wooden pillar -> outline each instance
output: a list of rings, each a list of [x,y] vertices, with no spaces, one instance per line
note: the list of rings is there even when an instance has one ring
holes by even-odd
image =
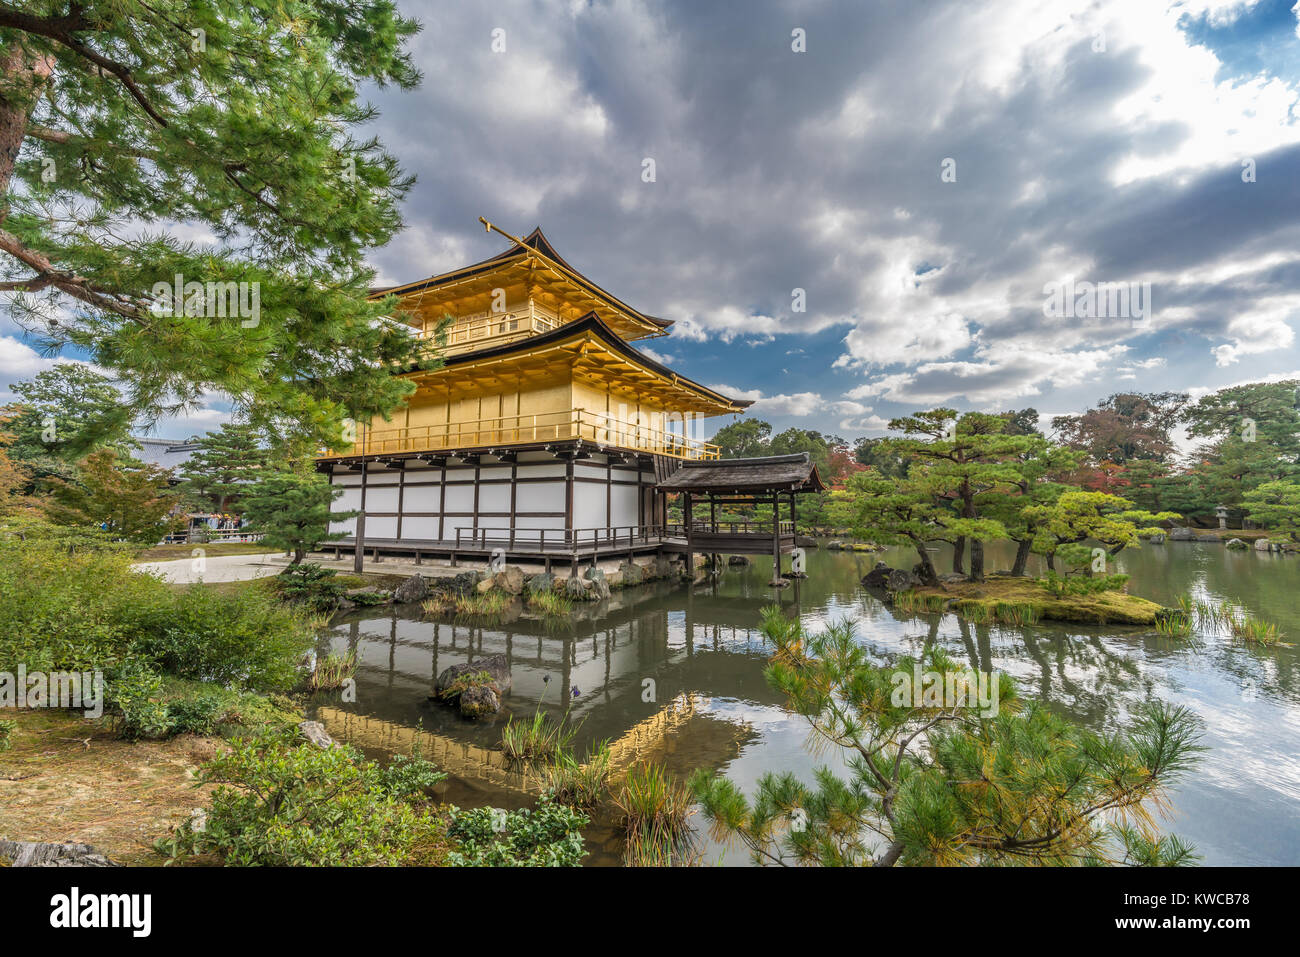
[[[773,500],[773,553],[774,563],[773,576],[771,584],[775,585],[781,579],[781,571],[779,519],[779,495],[774,493]]]
[[[686,558],[687,571],[690,578],[694,580],[694,564],[692,516],[693,512],[692,503],[692,493],[688,490],[683,492],[683,518],[687,545]]]
[[[354,558],[354,573],[362,574],[364,570],[364,559],[367,470],[367,463],[364,456],[365,446],[365,426],[362,426],[362,446],[360,507],[354,534],[355,543]]]

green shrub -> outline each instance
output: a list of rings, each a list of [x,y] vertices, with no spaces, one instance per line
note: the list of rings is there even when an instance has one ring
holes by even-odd
[[[287,568],[272,579],[272,586],[282,600],[304,604],[316,611],[329,611],[336,607],[345,594],[345,586],[337,579],[337,572],[314,563],[303,563]]]
[[[167,715],[170,725],[170,734],[186,734],[209,735],[214,732],[223,711],[221,700],[216,694],[209,692],[201,692],[192,697],[169,702],[167,706]]]
[[[164,686],[164,678],[145,661],[127,660],[110,674],[107,690],[108,703],[115,709],[118,734],[131,740],[164,738],[183,733],[206,735],[213,733],[224,710],[221,694],[218,690],[200,687],[183,689],[179,696],[169,695]]]
[[[127,661],[117,668],[110,677],[107,689],[108,702],[118,710],[117,726],[119,735],[132,740],[164,738],[171,733],[172,723],[162,691],[162,677],[145,662]]]
[[[132,650],[157,662],[162,669],[177,676],[266,691],[288,689],[299,680],[298,664],[313,642],[306,620],[260,588],[245,588],[228,595],[197,585],[176,593],[171,605],[141,616],[137,626],[139,636]]]
[[[1039,584],[1056,597],[1079,596],[1098,594],[1107,591],[1121,591],[1129,580],[1129,576],[1122,574],[1107,575],[1062,577],[1051,571],[1046,578],[1038,580]]]
[[[313,641],[311,626],[302,613],[281,604],[262,587],[249,586],[228,594],[198,585],[179,590],[156,577],[132,571],[130,554],[118,549],[88,548],[72,551],[57,542],[0,540],[0,670],[14,671],[20,662],[30,670],[110,671],[129,657],[147,661],[159,669],[176,675],[261,690],[290,689],[298,679],[297,665]]]
[[[388,767],[364,759],[354,749],[344,746],[322,749],[310,744],[296,744],[282,737],[263,735],[255,739],[239,741],[231,751],[217,756],[201,770],[200,781],[218,784],[203,823],[187,822],[155,847],[174,860],[197,855],[217,855],[226,865],[319,866],[390,866],[409,862],[423,847],[436,840],[443,821],[417,798],[423,790],[446,777],[426,761],[398,756]]]
[[[8,750],[12,747],[12,737],[17,728],[17,722],[9,719],[0,719],[0,752]]]
[[[455,808],[446,834],[459,844],[459,848],[448,855],[447,862],[453,866],[576,866],[586,854],[580,829],[590,821],[586,815],[542,797],[535,809],[509,811],[487,807],[463,811]]]

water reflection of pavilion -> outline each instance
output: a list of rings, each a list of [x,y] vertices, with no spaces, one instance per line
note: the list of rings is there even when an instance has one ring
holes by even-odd
[[[538,707],[580,725],[574,743],[580,754],[597,741],[609,740],[616,775],[639,761],[662,760],[676,771],[722,766],[755,736],[748,725],[710,714],[708,695],[779,704],[762,677],[766,654],[759,644],[749,653],[719,650],[744,634],[747,628],[668,607],[668,585],[620,592],[604,606],[601,617],[558,626],[530,617],[489,624],[444,619],[416,620],[387,614],[355,613],[332,631],[329,644],[334,651],[356,650],[356,703],[329,703],[318,708],[318,716],[334,736],[359,746],[394,753],[410,753],[417,743],[427,757],[458,777],[474,778],[490,786],[517,791],[529,784],[504,764],[498,746],[506,716],[529,720]],[[509,658],[513,687],[496,722],[469,722],[453,710],[427,700],[438,674],[447,667],[502,653]],[[705,599],[691,611],[704,611]]]

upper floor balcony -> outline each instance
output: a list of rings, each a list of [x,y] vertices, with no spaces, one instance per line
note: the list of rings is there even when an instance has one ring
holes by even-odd
[[[720,459],[720,450],[717,445],[653,426],[627,422],[609,414],[575,408],[563,411],[522,414],[419,426],[383,429],[361,429],[355,444],[327,451],[324,458],[415,452],[483,449],[581,439],[597,445],[688,460]]]
[[[446,343],[442,354],[450,356],[506,344],[548,332],[560,326],[564,321],[560,315],[530,300],[503,312],[480,312],[456,317],[445,327]],[[438,322],[430,320],[424,329],[413,330],[419,339],[434,340],[438,330]]]

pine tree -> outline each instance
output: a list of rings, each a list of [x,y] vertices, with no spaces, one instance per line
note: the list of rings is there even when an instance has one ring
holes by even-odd
[[[1159,533],[1159,522],[1174,521],[1182,516],[1172,512],[1153,513],[1134,508],[1131,500],[1101,492],[1071,490],[1062,493],[1053,503],[1027,506],[1022,512],[1033,532],[1033,549],[1046,556],[1049,569],[1055,570],[1055,560],[1058,553],[1071,556],[1069,564],[1095,570],[1085,556],[1091,551],[1078,548],[1086,541],[1096,541],[1106,553],[1101,559],[1115,556],[1125,548],[1138,544],[1140,536]]]
[[[16,293],[12,306],[21,324],[49,348],[73,347],[130,382],[129,409],[146,421],[194,405],[209,391],[229,394],[249,419],[274,435],[305,432],[325,444],[337,440],[343,417],[365,421],[394,409],[414,387],[391,367],[420,361],[419,342],[393,320],[394,300],[366,300],[374,274],[365,257],[400,229],[399,202],[413,182],[376,139],[357,139],[357,131],[376,114],[359,96],[367,83],[412,88],[420,79],[404,46],[420,27],[397,13],[391,0],[159,0],[149,3],[108,0],[29,0],[0,10],[0,290]],[[157,225],[171,222],[214,236],[216,243],[184,242]]]
[[[1020,492],[1033,477],[1026,472],[1027,465],[1047,443],[1039,435],[1007,434],[1008,419],[1002,416],[971,412],[960,415],[953,409],[939,408],[892,420],[889,428],[902,432],[908,437],[888,441],[894,454],[911,458],[925,467],[925,482],[902,483],[920,494],[928,494],[949,506],[949,514],[940,517],[948,533],[943,539],[954,542],[953,573],[964,573],[965,546],[970,543],[970,580],[978,581],[984,578],[984,543],[1012,537],[1003,521],[991,516],[999,502]]]
[[[179,490],[194,500],[200,501],[213,512],[226,513],[239,496],[256,482],[268,466],[268,452],[257,429],[248,425],[224,423],[218,431],[208,433],[196,441],[198,446],[187,461],[178,468]]]
[[[1039,705],[1022,706],[1009,676],[979,676],[936,650],[887,665],[877,664],[846,621],[814,636],[771,606],[764,611],[763,631],[776,647],[766,679],[812,727],[815,738],[844,754],[847,780],[821,767],[810,785],[788,773],[763,775],[751,800],[729,779],[701,769],[690,783],[717,840],[742,842],[757,863],[819,865],[1186,864],[1196,855],[1175,836],[1160,836],[1153,818],[1170,786],[1192,767],[1199,748],[1197,721],[1189,710],[1151,701],[1122,734],[1099,734],[1076,727]],[[944,693],[932,695],[935,682],[914,683],[918,671],[938,678]],[[1108,827],[1110,816],[1125,823]]]
[[[341,521],[357,516],[357,512],[331,512],[331,503],[342,494],[342,487],[331,485],[325,476],[318,473],[278,470],[266,474],[243,496],[242,507],[251,531],[262,533],[264,544],[293,553],[292,564],[297,565],[312,551],[324,543],[346,537],[344,533],[330,533],[327,528],[332,521]]]
[[[32,492],[47,479],[74,480],[75,463],[97,448],[109,447],[126,457],[134,446],[129,437],[131,414],[121,394],[109,378],[80,363],[61,363],[38,373],[31,379],[9,384],[19,401],[2,410],[11,418],[11,456],[24,464],[29,478],[27,488]]]

